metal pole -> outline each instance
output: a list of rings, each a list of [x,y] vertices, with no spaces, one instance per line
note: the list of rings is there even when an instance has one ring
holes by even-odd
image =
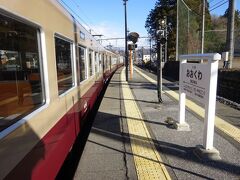
[[[168,44],[166,40],[165,47],[165,63],[166,63],[168,58],[167,57],[167,50]]]
[[[229,62],[228,67],[231,68],[232,68],[232,64],[234,53],[234,27],[235,11],[235,0],[229,0],[229,9],[228,16],[227,33],[227,51],[229,51]]]
[[[203,55],[204,51],[204,40],[205,26],[205,12],[206,2],[207,1],[203,0],[202,5],[202,24],[201,39],[201,52]]]
[[[162,49],[162,44],[160,44],[160,69],[159,67],[160,73],[160,82],[159,87],[160,91],[159,98],[159,102],[162,103],[163,102],[162,99],[162,61],[163,59],[162,52],[163,54]]]
[[[158,52],[157,50],[158,56],[157,54],[158,61],[157,59],[158,64],[156,65],[158,65],[157,76],[157,85],[158,99],[159,103],[160,103],[164,102],[162,100],[162,64],[161,66],[162,62],[161,64],[162,58],[162,46],[160,42],[157,42],[157,46]]]
[[[168,35],[167,32],[168,34],[167,30],[168,32],[167,26],[168,28],[167,17],[165,17],[165,21],[166,25],[164,33],[164,37],[165,37],[167,41],[168,37],[167,39]],[[166,64],[167,60],[167,46],[168,44],[166,40],[165,46],[163,47],[165,47],[164,50],[165,51],[164,54],[164,61]]]
[[[150,71],[151,69],[152,58],[151,55],[152,57],[151,52],[151,36],[150,38]]]
[[[129,57],[130,63],[129,61],[130,69],[130,78],[132,81],[133,71],[133,66],[132,62],[133,64],[132,55],[132,50],[130,50],[129,53]]]
[[[190,50],[189,47],[190,49],[189,44],[190,30],[190,22],[189,11],[190,11],[188,8],[188,14],[187,27],[187,52],[185,53],[189,54]]]
[[[179,29],[179,0],[177,0],[177,23],[176,27],[177,25],[176,30],[176,61],[178,61],[178,56],[179,50],[178,52],[179,44],[179,39],[178,41],[179,31],[178,33]]]
[[[126,2],[129,0],[122,0],[124,1],[124,5],[125,19],[125,62],[126,72],[125,70],[126,76],[126,81],[128,81],[128,50],[127,35],[127,11]]]

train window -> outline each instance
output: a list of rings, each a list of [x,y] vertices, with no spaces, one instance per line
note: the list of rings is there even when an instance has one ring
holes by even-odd
[[[85,69],[86,69],[85,63],[86,61],[86,49],[84,47],[80,47],[79,45],[79,57],[80,57],[79,59],[80,63],[79,61],[80,67],[80,82],[84,81],[87,77],[87,74]]]
[[[104,72],[105,70],[105,56],[106,55],[102,54],[102,66]]]
[[[104,72],[107,68],[107,55],[104,55]]]
[[[108,69],[109,65],[109,58],[106,54],[106,69]]]
[[[102,71],[102,54],[99,53],[99,71]]]
[[[99,70],[98,66],[99,60],[98,54],[99,53],[95,52],[95,72],[98,72]]]
[[[107,68],[107,57],[108,56],[104,55],[104,70],[108,69]]]
[[[59,95],[65,92],[74,86],[74,80],[72,64],[72,42],[68,41],[56,36],[55,39],[55,46],[57,71],[58,89],[58,93]]]
[[[40,45],[39,30],[37,27],[28,24],[6,16],[0,13],[0,131],[6,128],[24,116],[30,113],[39,107],[44,104],[45,100],[44,91],[42,83],[41,63],[41,59],[39,45]]]
[[[109,61],[110,71],[112,67],[112,56],[109,57]]]
[[[92,58],[93,54],[93,51],[91,50],[89,50],[89,56],[88,61],[89,59],[89,65],[88,63],[89,67],[89,76],[92,76],[93,74],[93,56]]]
[[[112,60],[112,65],[118,64],[117,63],[117,57],[113,57]]]
[[[84,34],[81,30],[80,32],[80,39],[85,40],[85,32]]]
[[[107,59],[107,67],[109,70],[109,64],[110,56],[108,56]]]

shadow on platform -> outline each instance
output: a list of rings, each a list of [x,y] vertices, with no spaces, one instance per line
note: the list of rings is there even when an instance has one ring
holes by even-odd
[[[186,147],[179,145],[157,140],[151,139],[154,143],[154,144],[157,149],[161,154],[173,156],[184,159],[186,161],[190,161],[204,165],[213,168],[228,172],[236,175],[240,175],[240,167],[230,163],[222,161],[214,161],[208,162],[200,161],[193,153],[193,149],[196,147]],[[150,139],[132,134],[127,133],[122,131],[122,126],[121,128],[122,121],[126,120],[126,117],[122,116],[118,116],[111,114],[107,114],[102,112],[98,112],[98,116],[102,118],[95,123],[94,123],[91,131],[92,133],[107,137],[117,141],[123,141],[123,137],[125,143],[130,143],[130,137],[138,141],[141,145]],[[161,162],[166,166],[181,171],[203,178],[212,179],[201,174],[190,171],[181,167],[175,167],[170,164],[165,162]],[[108,144],[103,144],[89,140],[89,142],[94,143],[119,152],[124,153],[135,155],[129,152],[124,152],[107,145]],[[157,124],[166,126],[166,123],[157,123]],[[156,123],[146,120],[143,121],[150,123]],[[143,156],[139,156],[143,158],[147,158]],[[127,117],[130,118],[132,117]]]

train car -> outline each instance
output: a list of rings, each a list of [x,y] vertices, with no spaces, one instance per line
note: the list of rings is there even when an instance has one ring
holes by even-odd
[[[0,0],[0,118],[0,179],[54,179],[62,165],[74,142],[77,136],[84,126],[84,119],[93,106],[102,89],[113,73],[121,64],[123,60],[119,60],[119,56],[103,48],[85,28],[59,3],[55,0]]]

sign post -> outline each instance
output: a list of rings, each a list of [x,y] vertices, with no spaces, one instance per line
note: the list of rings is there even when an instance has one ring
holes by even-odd
[[[185,121],[185,107],[186,95],[191,98],[199,102],[204,105],[205,109],[204,127],[203,138],[203,145],[196,148],[195,153],[200,157],[204,159],[220,159],[219,152],[213,147],[214,127],[215,114],[216,100],[217,82],[218,68],[218,61],[221,60],[221,55],[217,53],[213,54],[200,54],[180,55],[179,58],[180,62],[179,83],[179,119],[175,126],[179,130],[189,130],[189,125]],[[191,60],[191,63],[187,62]]]
[[[177,130],[182,131],[189,131],[190,129],[188,124],[186,123],[185,118],[185,109],[186,97],[186,93],[183,91],[182,86],[183,88],[183,83],[182,78],[183,74],[181,70],[181,67],[188,61],[185,59],[181,61],[180,62],[179,80],[179,119],[178,123],[177,123],[174,125]]]
[[[130,78],[132,81],[133,75],[133,62],[132,55],[132,51],[130,48],[130,56],[129,54],[130,60]]]
[[[133,56],[134,51],[135,53],[135,47],[138,45],[134,44],[128,44],[128,48],[130,55],[129,53],[129,57],[130,63],[129,61],[130,67],[130,78],[132,81],[133,75],[133,59],[134,61]]]
[[[129,40],[133,42],[133,44],[129,44],[128,47],[128,48],[130,51],[131,52],[133,51],[134,52],[136,47],[137,47],[136,41],[137,43],[139,36],[139,34],[135,32],[131,32],[130,34],[129,32],[128,39]],[[133,65],[132,52],[130,55],[130,77],[132,80],[133,74]]]

